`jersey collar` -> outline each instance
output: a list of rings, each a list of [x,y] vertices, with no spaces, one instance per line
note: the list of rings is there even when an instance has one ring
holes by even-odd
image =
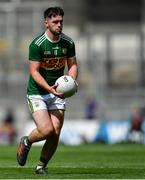
[[[60,38],[56,41],[51,40],[47,35],[45,31],[45,36],[48,40],[49,41],[52,43],[56,43],[60,41],[61,36],[58,37]]]

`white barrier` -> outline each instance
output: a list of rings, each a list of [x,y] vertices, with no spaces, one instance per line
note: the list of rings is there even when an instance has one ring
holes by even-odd
[[[100,142],[115,144],[113,143],[125,142],[128,134],[128,132],[130,125],[128,121],[109,121],[93,120],[75,119],[73,120],[65,120],[64,123],[61,133],[60,138],[60,143],[68,145],[79,145],[85,143],[96,143],[102,141]],[[26,127],[24,133],[26,135],[28,135],[35,127],[35,125],[32,120],[31,122],[26,123]],[[35,144],[37,145],[44,143],[42,142],[44,141],[37,143]]]

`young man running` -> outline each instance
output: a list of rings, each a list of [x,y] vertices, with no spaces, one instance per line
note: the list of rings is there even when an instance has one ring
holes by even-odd
[[[58,145],[59,137],[63,123],[64,119],[65,103],[65,99],[63,98],[63,94],[56,92],[56,88],[54,84],[57,78],[58,78],[64,74],[64,70],[66,63],[68,68],[68,75],[72,76],[76,80],[78,73],[77,63],[75,55],[75,46],[73,40],[64,34],[62,32],[63,23],[63,19],[64,13],[62,8],[58,7],[51,7],[46,9],[44,13],[44,18],[45,32],[39,36],[34,39],[30,45],[29,50],[29,66],[30,76],[27,89],[27,97],[29,108],[32,114],[32,116],[37,127],[27,136],[22,137],[20,143],[17,154],[17,160],[20,166],[24,166],[26,162],[29,151],[33,143],[38,142],[42,140],[46,140],[42,148],[40,156],[40,160],[36,167],[36,174],[46,174],[47,170],[46,166],[53,155]]]

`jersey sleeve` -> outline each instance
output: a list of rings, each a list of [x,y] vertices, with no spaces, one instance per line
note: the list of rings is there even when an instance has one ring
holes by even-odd
[[[41,55],[40,50],[36,44],[32,43],[31,43],[29,47],[29,60],[36,61],[40,61],[41,59]]]
[[[76,53],[75,52],[75,45],[73,41],[72,44],[71,42],[68,49],[68,53],[67,57],[70,58],[75,57]]]

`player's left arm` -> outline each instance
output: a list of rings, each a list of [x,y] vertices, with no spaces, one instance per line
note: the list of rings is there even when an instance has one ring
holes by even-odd
[[[68,73],[69,76],[74,77],[72,78],[76,80],[78,75],[78,67],[76,57],[71,57],[73,58],[69,58],[67,59]]]

